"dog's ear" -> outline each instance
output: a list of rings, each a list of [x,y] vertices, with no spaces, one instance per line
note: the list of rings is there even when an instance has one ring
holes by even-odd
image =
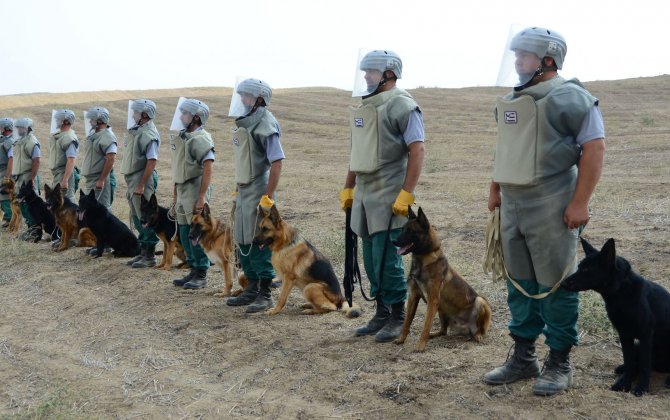
[[[158,206],[157,199],[155,193],[152,193],[151,197],[150,198],[149,203],[153,208],[157,208]],[[142,196],[142,199],[145,200],[144,196]]]
[[[80,189],[80,199],[84,197],[85,195],[84,191],[82,190],[84,189]]]
[[[411,207],[411,205],[408,205],[408,216],[409,220],[411,220],[416,219],[416,215]]]
[[[44,186],[45,194],[47,195],[51,193],[51,189],[48,184],[45,184]],[[25,186],[25,183],[24,184]]]
[[[29,188],[33,188],[33,181],[31,180],[29,180],[27,184]],[[25,182],[24,185],[26,184]]]
[[[587,256],[598,252],[598,250],[593,247],[587,240],[581,237],[580,238],[581,244],[584,252]]]
[[[93,188],[92,187],[88,195],[89,197],[95,199],[95,189]]]
[[[275,225],[281,220],[281,218],[277,208],[276,205],[273,204],[270,210],[269,214],[271,222]]]
[[[204,203],[202,214],[203,218],[208,219],[210,218],[210,208],[208,203]]]
[[[614,265],[616,257],[615,242],[613,238],[609,238],[600,251],[601,255],[601,260],[606,267],[610,267]]]
[[[430,225],[428,220],[426,216],[421,207],[419,207],[418,212],[417,220],[420,225],[425,228],[428,229]]]

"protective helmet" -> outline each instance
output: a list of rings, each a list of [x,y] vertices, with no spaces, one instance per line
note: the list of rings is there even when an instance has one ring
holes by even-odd
[[[194,116],[197,115],[200,117],[201,123],[204,126],[209,116],[209,107],[203,102],[199,100],[189,98],[184,100],[179,108],[180,112],[187,112]]]
[[[518,49],[530,52],[536,55],[541,59],[546,56],[552,57],[554,60],[558,69],[562,69],[565,56],[567,52],[567,45],[565,39],[558,33],[548,29],[536,27],[530,27],[521,31],[513,37],[510,43],[510,48],[513,52]]]
[[[145,112],[150,119],[154,119],[156,110],[156,106],[154,102],[150,100],[146,99],[139,99],[137,100],[131,101],[131,108],[132,110],[140,113]]]
[[[373,50],[368,53],[361,59],[359,67],[360,71],[371,70],[376,70],[382,73],[387,70],[391,70],[395,74],[396,78],[400,79],[402,75],[402,61],[398,54],[389,50]]]
[[[14,121],[12,118],[4,117],[0,119],[0,131],[4,131],[7,128],[13,131],[14,129]]]
[[[24,117],[15,121],[14,125],[17,127],[20,127],[32,129],[33,127],[33,120],[29,118],[25,117]]]
[[[69,121],[70,124],[73,125],[75,120],[75,115],[73,111],[66,109],[59,109],[61,110],[56,110],[54,114],[54,118],[57,123],[58,126],[61,126],[65,121]]]
[[[85,112],[85,118],[88,120],[92,120],[101,121],[105,124],[109,125],[109,113],[106,108],[98,107],[94,107]]]
[[[264,99],[266,106],[269,106],[272,94],[272,90],[270,86],[266,83],[258,79],[245,79],[238,84],[236,91],[239,94],[245,93],[250,95],[256,98],[260,97]]]

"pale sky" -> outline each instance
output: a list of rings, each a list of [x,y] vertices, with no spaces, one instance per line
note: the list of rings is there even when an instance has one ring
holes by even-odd
[[[670,1],[643,0],[619,2],[595,0],[544,1],[352,0],[247,0],[241,1],[187,0],[111,0],[103,1],[69,0],[3,0],[0,45],[0,94],[167,88],[203,86],[233,86],[238,75],[263,79],[275,88],[326,86],[351,90],[359,48],[395,50],[403,60],[404,69],[401,88],[494,86],[511,24],[547,27],[559,32],[567,39],[568,49],[563,74],[585,81],[618,79],[670,74],[669,33]]]

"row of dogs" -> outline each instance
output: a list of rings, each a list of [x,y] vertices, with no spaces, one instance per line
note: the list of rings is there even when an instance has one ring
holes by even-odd
[[[581,238],[581,243],[586,256],[579,264],[577,271],[563,281],[562,288],[573,291],[595,290],[603,297],[608,317],[619,334],[624,362],[614,372],[620,376],[610,389],[617,391],[632,391],[638,396],[649,392],[650,371],[670,372],[670,293],[661,286],[646,279],[632,270],[629,261],[616,255],[614,239],[608,240],[600,251]],[[424,352],[428,339],[445,335],[449,329],[459,334],[469,335],[478,342],[491,326],[492,311],[489,303],[472,288],[449,263],[441,247],[441,241],[420,206],[416,215],[410,206],[408,221],[394,243],[400,255],[412,254],[408,283],[407,315],[400,335],[395,342],[400,345],[406,340],[420,300],[427,303],[426,314],[417,349]],[[278,208],[274,206],[260,218],[254,244],[272,250],[272,264],[282,282],[277,304],[266,312],[274,316],[284,308],[290,292],[295,287],[299,288],[308,303],[303,306],[303,314],[319,314],[339,310],[349,317],[360,316],[360,309],[354,305],[350,307],[342,295],[340,284],[329,260],[281,217]],[[31,183],[22,185],[17,196],[13,196],[13,180],[4,180],[0,192],[10,192],[12,202],[26,202],[34,219],[44,231],[54,234],[59,229],[61,240],[57,251],[65,250],[73,243],[79,246],[97,246],[97,257],[101,256],[105,247],[111,247],[115,257],[133,257],[140,252],[137,239],[127,226],[96,201],[93,190],[88,195],[81,191],[78,205],[64,197],[60,189],[45,187],[46,202],[34,192]],[[201,244],[211,261],[222,269],[224,276],[224,288],[214,296],[224,297],[239,294],[247,284],[245,275],[237,276],[241,289],[233,291],[232,277],[234,244],[230,225],[214,217],[206,203],[202,212],[193,215],[189,239],[194,246]],[[174,220],[170,218],[168,209],[159,205],[153,194],[148,201],[142,197],[141,222],[144,227],[151,226],[163,242],[164,256],[157,268],[171,270],[174,254],[183,261],[178,267],[186,267],[186,259]],[[430,332],[433,320],[439,314],[441,328],[436,332]],[[670,388],[670,376],[664,383]],[[637,378],[637,384],[633,390],[632,384]]]

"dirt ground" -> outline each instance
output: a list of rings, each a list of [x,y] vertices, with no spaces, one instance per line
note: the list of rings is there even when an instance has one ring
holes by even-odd
[[[507,316],[505,287],[481,273],[487,198],[495,136],[492,108],[496,96],[504,91],[491,88],[425,89],[411,91],[423,108],[427,133],[425,168],[417,191],[418,201],[436,227],[452,265],[492,304],[495,320],[488,336],[479,344],[454,335],[430,341],[424,354],[414,351],[425,309],[421,306],[406,345],[376,344],[372,338],[354,338],[351,331],[369,318],[374,309],[356,293],[355,300],[366,310],[361,319],[350,320],[337,313],[320,316],[300,315],[301,295],[294,290],[284,311],[277,316],[249,315],[211,294],[223,284],[221,272],[210,269],[210,287],[191,293],[171,286],[180,271],[134,270],[109,255],[93,261],[78,248],[55,254],[46,241],[34,245],[16,240],[3,231],[0,238],[0,418],[225,418],[240,417],[291,418],[669,418],[670,390],[663,388],[664,374],[653,374],[651,394],[640,398],[608,390],[615,379],[613,368],[622,361],[620,347],[606,317],[599,295],[583,293],[580,317],[581,345],[574,350],[575,384],[568,392],[547,399],[531,396],[531,381],[498,387],[484,385],[482,375],[505,360],[511,342],[506,329]],[[609,237],[616,238],[618,251],[632,262],[635,271],[670,288],[670,146],[670,76],[589,83],[587,87],[599,98],[607,129],[607,156],[603,176],[591,203],[594,214],[584,236],[599,246]],[[348,163],[347,105],[354,103],[347,92],[324,88],[276,90],[270,108],[283,126],[282,142],[287,156],[276,202],[284,217],[331,259],[339,275],[342,271],[344,218],[337,197]],[[217,145],[212,209],[225,219],[230,212],[233,171],[229,132],[233,122],[227,116],[230,89],[197,89],[214,113],[208,125]],[[37,136],[46,144],[51,109],[72,104],[79,118],[86,106],[103,105],[110,109],[115,130],[122,145],[127,102],[119,91],[109,98],[102,92],[90,95],[90,102],[54,95],[52,104],[41,94],[37,106],[9,109],[17,103],[0,98],[0,114],[35,118]],[[160,106],[157,122],[165,143],[169,139],[167,130],[178,95],[189,95],[188,90],[150,93]],[[160,201],[166,205],[170,198],[169,146],[160,147]],[[129,220],[122,177],[113,210],[123,220]],[[44,148],[42,180],[51,181]],[[541,343],[538,354],[543,358],[549,349]]]

